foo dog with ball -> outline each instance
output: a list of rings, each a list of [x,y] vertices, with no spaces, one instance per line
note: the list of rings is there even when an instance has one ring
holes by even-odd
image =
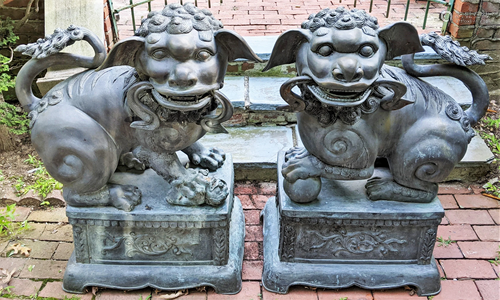
[[[265,70],[284,64],[295,63],[298,75],[283,84],[280,91],[290,110],[297,112],[297,127],[304,147],[290,149],[278,156],[279,198],[268,202],[264,214],[264,286],[273,291],[284,293],[290,285],[297,284],[336,288],[355,285],[367,288],[395,287],[410,284],[415,285],[419,294],[430,295],[439,292],[439,275],[432,254],[437,227],[444,212],[437,198],[438,182],[444,180],[465,154],[474,133],[472,127],[484,114],[490,102],[486,85],[478,75],[464,66],[450,65],[416,66],[413,61],[414,53],[423,51],[422,45],[432,46],[440,56],[459,64],[483,63],[489,57],[461,47],[450,39],[431,34],[419,35],[412,25],[402,22],[379,28],[377,19],[360,10],[339,9],[325,9],[310,16],[300,29],[287,31],[279,37]],[[418,78],[426,76],[452,76],[461,80],[472,93],[473,105],[465,111],[447,94]],[[402,54],[403,69],[387,66],[384,62]],[[300,95],[291,90],[295,87],[300,89]]]

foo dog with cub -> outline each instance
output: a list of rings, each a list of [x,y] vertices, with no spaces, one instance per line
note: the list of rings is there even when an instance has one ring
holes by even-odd
[[[487,87],[478,75],[463,65],[475,63],[482,64],[490,57],[460,47],[458,43],[432,33],[419,37],[415,28],[407,23],[399,22],[380,29],[375,18],[360,10],[348,10],[340,7],[336,9],[325,9],[314,15],[302,24],[302,29],[287,31],[279,37],[265,70],[276,66],[295,62],[298,76],[284,83],[281,88],[281,96],[289,103],[289,109],[297,112],[298,128],[304,147],[288,149],[283,166],[284,188],[290,198],[297,202],[311,202],[319,195],[321,188],[321,177],[336,180],[355,180],[368,179],[365,187],[368,198],[372,200],[390,200],[408,202],[430,202],[435,198],[438,188],[437,182],[444,180],[465,154],[467,146],[474,134],[472,126],[485,114],[489,101]],[[460,79],[472,93],[473,101],[472,106],[464,112],[453,98],[431,85],[416,77],[450,76]],[[413,61],[414,53],[423,51],[422,44],[431,46],[440,56],[463,66],[451,65],[416,66]],[[386,158],[390,172],[390,176],[373,175],[377,158]],[[402,55],[403,69],[387,66],[384,61]],[[301,89],[301,96],[291,91],[296,85]]]
[[[221,150],[204,148],[198,141],[206,132],[226,132],[220,124],[232,116],[232,104],[217,90],[222,88],[228,62],[238,58],[259,59],[240,36],[233,32],[222,29],[222,23],[215,19],[208,10],[201,10],[192,5],[169,4],[160,12],[151,12],[133,37],[118,42],[107,57],[104,45],[95,35],[83,28],[71,26],[66,30],[58,30],[51,36],[32,44],[19,46],[17,50],[33,57],[19,73],[16,92],[21,103],[31,119],[32,142],[50,174],[64,185],[64,198],[70,206],[112,206],[125,211],[131,211],[141,200],[141,191],[133,185],[116,185],[108,182],[119,165],[138,170],[150,168],[169,182],[172,188],[166,197],[170,204],[191,206],[205,204],[216,206],[222,203],[228,195],[228,185],[222,180],[208,176],[208,171],[186,168],[181,163],[175,152],[181,150],[187,154],[192,164],[213,171],[223,165],[225,156]],[[32,80],[42,71],[57,65],[72,65],[90,69],[67,79],[53,88],[41,99],[34,96],[31,89]],[[58,52],[68,45],[82,39],[88,42],[96,52],[93,58]]]

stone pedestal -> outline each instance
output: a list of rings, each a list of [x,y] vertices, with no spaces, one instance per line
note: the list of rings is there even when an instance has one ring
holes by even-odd
[[[291,285],[302,285],[327,288],[343,288],[354,286],[371,289],[393,288],[407,285],[414,286],[419,296],[436,295],[440,290],[440,278],[436,263],[432,255],[438,226],[445,212],[437,198],[426,204],[386,201],[372,201],[367,199],[364,186],[367,181],[336,181],[322,179],[322,189],[317,199],[310,203],[302,204],[292,202],[283,190],[283,178],[280,173],[284,153],[280,153],[278,160],[278,195],[267,202],[264,212],[264,259],[263,284],[267,290],[278,293],[286,293]]]
[[[75,250],[68,263],[63,281],[63,290],[73,293],[83,293],[86,287],[93,286],[122,289],[139,289],[147,286],[163,290],[174,290],[205,286],[212,286],[218,294],[237,294],[241,288],[241,273],[244,243],[244,216],[240,200],[233,196],[233,168],[230,154],[223,166],[211,175],[223,179],[231,189],[225,203],[219,207],[204,206],[194,207],[173,206],[167,203],[165,195],[170,185],[150,169],[141,174],[123,173],[118,172],[112,177],[111,182],[121,184],[134,184],[142,190],[142,203],[131,212],[125,212],[111,207],[85,208],[67,206],[67,215],[73,228]]]

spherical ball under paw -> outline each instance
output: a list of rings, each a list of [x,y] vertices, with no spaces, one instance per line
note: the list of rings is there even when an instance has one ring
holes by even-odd
[[[283,182],[283,186],[284,190],[291,200],[298,203],[307,203],[311,202],[315,200],[319,194],[321,190],[321,181],[320,177],[312,177],[305,179],[299,179],[295,182],[291,183],[285,180]]]

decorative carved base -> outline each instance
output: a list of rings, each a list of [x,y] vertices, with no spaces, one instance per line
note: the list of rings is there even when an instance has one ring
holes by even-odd
[[[233,169],[230,155],[218,171],[211,174],[226,181],[230,187],[230,194],[220,207],[202,206],[192,207],[172,206],[164,199],[169,185],[151,169],[142,174],[116,173],[111,181],[118,184],[134,184],[141,189],[143,197],[142,203],[131,212],[125,212],[111,207],[85,208],[68,206],[67,215],[73,227],[75,250],[68,263],[63,281],[63,290],[73,293],[83,293],[86,287],[94,286],[128,290],[149,287],[165,290],[174,290],[205,286],[212,286],[217,293],[234,294],[240,292],[244,241],[244,217],[242,207],[238,198],[233,196]]]
[[[301,285],[328,288],[345,288],[353,285],[369,289],[382,289],[410,285],[416,287],[418,295],[425,296],[437,294],[440,290],[440,278],[436,263],[432,255],[438,226],[445,213],[437,197],[430,203],[408,203],[389,201],[372,201],[366,198],[364,186],[367,181],[336,181],[322,179],[322,189],[316,200],[305,204],[292,202],[283,189],[283,176],[278,176],[278,197],[269,199],[264,210],[264,258],[263,285],[267,290],[278,293],[286,293],[291,285]],[[278,160],[278,174],[281,174],[282,152]]]

